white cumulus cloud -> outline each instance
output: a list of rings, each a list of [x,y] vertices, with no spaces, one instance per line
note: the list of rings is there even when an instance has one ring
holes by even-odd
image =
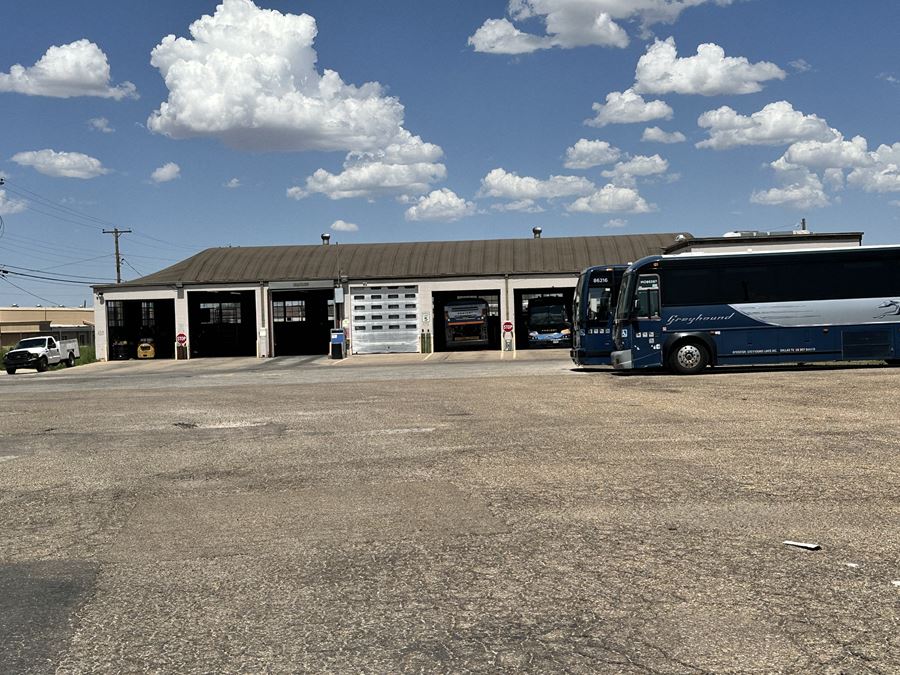
[[[784,206],[799,209],[821,208],[831,204],[825,192],[822,182],[815,174],[808,172],[791,172],[797,174],[795,180],[781,187],[777,187],[764,191],[754,192],[751,197],[751,202],[762,205],[777,206]]]
[[[588,126],[601,127],[611,124],[622,124],[644,122],[659,119],[671,119],[673,112],[672,108],[662,100],[646,101],[631,89],[621,92],[611,92],[606,95],[606,104],[594,103],[592,107],[596,114],[594,118],[584,121]]]
[[[870,153],[871,163],[867,166],[859,167],[850,172],[847,179],[849,185],[860,188],[867,192],[900,192],[900,143],[896,143],[890,146],[881,144],[874,152]]]
[[[842,135],[838,134],[833,138],[826,141],[811,140],[796,142],[789,147],[780,159],[773,163],[773,167],[778,168],[782,166],[802,166],[811,169],[842,169],[867,166],[874,163],[873,157],[867,150],[867,141],[863,136],[857,136],[849,141],[845,140]]]
[[[27,208],[27,202],[23,200],[8,197],[6,190],[0,189],[0,216],[14,214],[23,211]]]
[[[635,156],[625,161],[617,163],[613,169],[602,172],[603,176],[610,179],[612,183],[621,186],[633,186],[637,177],[641,177],[662,174],[668,170],[668,162],[657,154],[652,156]]]
[[[370,198],[384,194],[418,195],[427,192],[432,184],[446,178],[446,169],[443,164],[430,161],[434,156],[430,144],[423,144],[419,138],[410,139],[411,147],[405,148],[398,147],[377,153],[350,154],[345,161],[341,173],[335,174],[321,168],[307,178],[305,187],[295,186],[287,190],[288,197],[299,199],[318,193],[323,194],[332,200],[363,197]]]
[[[475,204],[460,197],[446,187],[419,198],[418,202],[405,211],[405,220],[414,221],[454,221],[474,214],[476,210]]]
[[[594,184],[586,178],[573,176],[552,176],[546,180],[525,176],[520,176],[515,173],[508,172],[500,167],[489,172],[482,180],[482,185],[478,194],[482,196],[506,199],[516,202],[527,200],[551,199],[589,194],[595,190]]]
[[[643,35],[652,24],[674,22],[684,9],[713,1],[720,6],[730,4],[730,0],[511,0],[506,11],[510,19],[488,19],[467,41],[476,51],[500,54],[521,54],[554,47],[565,48],[596,46],[624,48],[630,43],[629,36],[620,23],[637,21]],[[544,35],[537,35],[524,32],[515,27],[512,21],[526,22],[536,19],[544,23]]]
[[[672,132],[666,132],[659,127],[653,126],[644,129],[641,140],[645,142],[656,142],[666,144],[672,144],[685,142],[686,138],[684,134],[678,131]]]
[[[502,203],[498,203],[491,205],[491,209],[496,211],[503,212],[541,213],[546,210],[533,200],[526,199],[510,202]]]
[[[478,52],[515,55],[529,53],[552,46],[549,39],[520,31],[508,19],[488,19],[468,40],[468,44]]]
[[[170,95],[148,119],[148,128],[172,138],[213,137],[236,149],[259,151],[347,151],[342,172],[334,173],[322,167],[306,179],[306,185],[288,188],[288,195],[297,199],[317,192],[330,198],[369,197],[384,193],[421,194],[446,175],[445,167],[435,161],[444,154],[439,146],[424,142],[403,127],[404,107],[395,97],[387,96],[379,83],[346,84],[335,70],[317,70],[317,54],[313,46],[317,33],[316,19],[306,14],[296,15],[257,7],[252,0],[223,0],[212,15],[204,15],[189,26],[190,38],[165,37],[151,54],[151,62],[164,77]]]
[[[37,96],[65,98],[84,96],[91,96],[116,99],[137,98],[136,88],[131,82],[124,82],[114,87],[111,83],[110,67],[105,53],[95,44],[85,38],[75,42],[59,46],[51,46],[33,66],[27,67],[20,64],[13,65],[8,73],[0,73],[0,92],[9,92]]]
[[[11,160],[23,166],[30,166],[40,173],[54,177],[62,177],[84,179],[91,179],[109,173],[99,160],[85,154],[74,152],[58,152],[51,149],[44,149],[37,151],[28,151],[15,154]]]
[[[116,130],[111,127],[107,118],[103,117],[99,117],[97,118],[92,118],[88,120],[88,125],[91,130],[103,133],[112,133]]]
[[[151,178],[152,182],[159,184],[172,181],[180,178],[180,169],[179,165],[173,162],[169,162],[153,171]]]
[[[697,148],[710,148],[719,150],[749,145],[789,145],[803,140],[828,141],[838,138],[839,134],[828,126],[825,120],[814,115],[806,115],[796,110],[788,101],[779,101],[766,105],[763,109],[748,116],[741,115],[728,106],[705,112],[698,119],[698,126],[708,129],[709,138],[696,144]]]
[[[359,230],[359,226],[353,223],[348,222],[339,219],[334,222],[330,227],[331,230],[341,232],[356,232]]]
[[[386,96],[380,83],[369,83],[358,87],[344,83],[339,74],[326,68],[321,74],[316,68],[317,55],[313,45],[317,32],[316,20],[307,14],[295,15],[259,8],[250,0],[223,0],[212,16],[206,14],[188,27],[193,39],[166,36],[152,51],[151,62],[164,77],[170,95],[148,119],[150,130],[175,138],[202,136],[215,137],[235,148],[260,151],[292,151],[317,150],[362,151],[383,148],[395,140],[402,130],[403,107],[396,98]]]
[[[655,210],[655,206],[648,204],[636,189],[608,184],[587,196],[581,197],[567,207],[567,211],[575,213],[589,213],[593,214],[623,212],[636,213],[645,213]]]
[[[763,82],[774,79],[785,79],[786,73],[775,64],[764,62],[752,64],[744,57],[727,57],[720,46],[710,43],[698,45],[696,56],[678,58],[674,38],[663,41],[657,40],[647,50],[637,63],[634,88],[638,93],[659,94],[677,93],[682,94],[697,94],[707,96],[729,94],[746,94],[761,91]]]
[[[572,146],[567,148],[564,166],[569,169],[588,169],[596,166],[613,163],[619,159],[622,151],[605,141],[581,139]]]
[[[242,186],[239,178],[235,177],[229,180],[222,185],[229,189],[236,189]]]

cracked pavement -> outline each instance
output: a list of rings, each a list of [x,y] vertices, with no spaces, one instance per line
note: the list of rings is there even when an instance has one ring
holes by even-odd
[[[0,673],[145,672],[360,672],[891,673],[900,670],[900,554],[900,477],[895,412],[900,409],[899,369],[873,366],[722,369],[694,377],[577,372],[561,351],[506,358],[473,354],[443,358],[249,359],[101,364],[0,380]],[[819,543],[819,552],[787,547],[785,539]]]

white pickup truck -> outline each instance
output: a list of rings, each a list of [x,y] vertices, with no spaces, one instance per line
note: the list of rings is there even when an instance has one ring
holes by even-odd
[[[51,336],[41,336],[22,339],[3,357],[3,364],[8,374],[15,374],[16,370],[22,368],[32,368],[40,372],[44,372],[52,365],[63,363],[68,367],[72,367],[80,356],[79,347],[77,340],[57,340]]]

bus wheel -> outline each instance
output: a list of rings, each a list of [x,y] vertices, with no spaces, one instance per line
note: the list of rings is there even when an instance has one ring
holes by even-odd
[[[669,355],[669,366],[671,370],[677,374],[685,375],[690,374],[695,374],[703,370],[709,364],[709,356],[707,348],[701,343],[693,341],[686,341],[677,344]]]

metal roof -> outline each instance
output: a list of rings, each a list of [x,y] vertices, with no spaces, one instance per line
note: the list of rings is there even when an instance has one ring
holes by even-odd
[[[648,255],[659,254],[675,242],[678,235],[690,238],[688,233],[657,233],[629,235],[433,242],[210,248],[172,266],[144,277],[117,285],[104,284],[94,287],[100,289],[179,284],[251,283],[281,281],[338,279],[342,275],[350,280],[473,277],[500,275],[576,274],[588,266],[632,262]]]

